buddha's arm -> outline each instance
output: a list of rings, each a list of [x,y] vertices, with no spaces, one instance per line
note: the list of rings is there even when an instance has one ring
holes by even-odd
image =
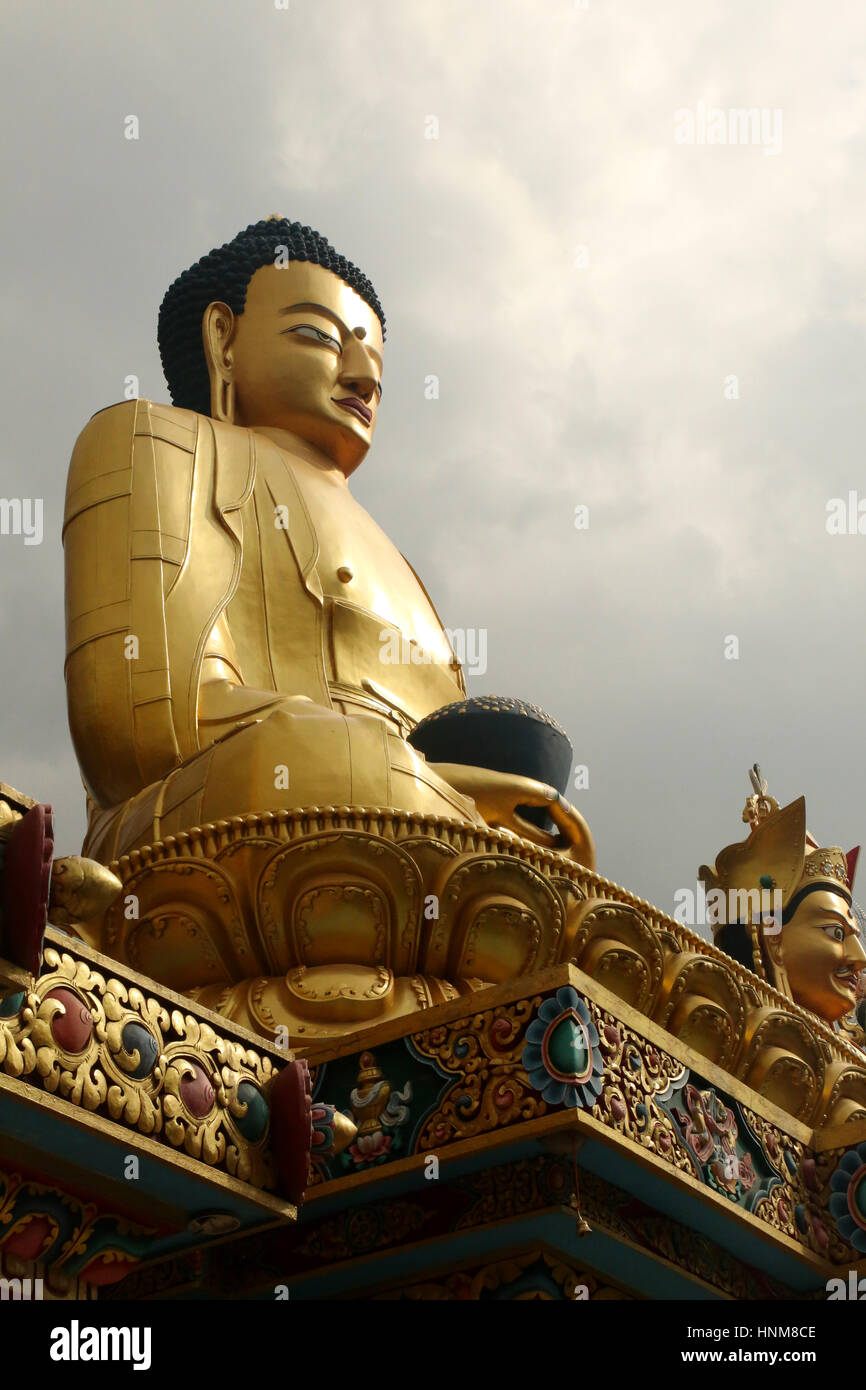
[[[214,470],[207,424],[190,412],[143,401],[129,401],[97,413],[80,434],[70,466],[64,530],[68,648],[66,670],[71,730],[87,787],[98,806],[113,807],[160,778],[241,722],[251,722],[257,711],[282,701],[283,694],[247,689],[225,616],[218,617],[204,641],[201,676],[196,673],[196,653],[208,615],[225,610],[239,543],[217,514],[216,501],[233,504],[244,493],[244,464],[230,458],[218,472]],[[224,496],[216,497],[219,476],[223,478]]]

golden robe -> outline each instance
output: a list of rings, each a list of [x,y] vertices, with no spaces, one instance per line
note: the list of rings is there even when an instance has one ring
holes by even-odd
[[[89,824],[83,853],[104,863],[182,830],[236,815],[314,805],[382,806],[480,822],[473,804],[438,778],[404,739],[419,718],[465,694],[462,672],[420,579],[350,495],[334,492],[335,526],[352,555],[334,571],[329,518],[314,471],[265,432],[230,425],[181,409],[138,400],[112,406],[94,416],[77,440],[69,470],[63,535],[66,563],[67,696],[71,733],[88,796]],[[388,572],[383,592],[369,570]],[[403,660],[385,659],[399,649]]]

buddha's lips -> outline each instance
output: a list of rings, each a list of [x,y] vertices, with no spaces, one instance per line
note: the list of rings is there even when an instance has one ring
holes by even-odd
[[[850,966],[844,966],[834,972],[834,977],[842,988],[849,989],[856,991],[856,980],[859,973],[854,967]]]
[[[359,397],[349,397],[345,398],[331,398],[335,403],[353,412],[363,419],[365,423],[369,424],[372,419],[372,412]]]

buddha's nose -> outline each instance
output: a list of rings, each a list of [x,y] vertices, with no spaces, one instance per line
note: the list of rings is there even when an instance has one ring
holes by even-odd
[[[341,387],[367,401],[371,398],[376,387],[377,377],[371,373],[359,370],[345,370],[340,374],[339,381]]]
[[[378,373],[375,365],[360,341],[356,339],[344,352],[339,380],[340,386],[368,401],[375,389],[378,381]]]
[[[859,937],[852,935],[848,937],[844,954],[847,961],[858,967],[862,966],[866,966],[866,953]]]

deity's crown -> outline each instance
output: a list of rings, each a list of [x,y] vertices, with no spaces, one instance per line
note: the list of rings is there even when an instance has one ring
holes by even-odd
[[[783,910],[797,893],[807,886],[823,886],[850,899],[859,847],[846,853],[839,846],[821,847],[806,828],[805,798],[801,797],[781,809],[775,799],[767,795],[767,785],[756,763],[749,773],[755,793],[747,799],[742,818],[751,825],[748,840],[728,845],[717,856],[714,870],[703,864],[698,875],[707,890],[720,889],[726,896],[738,893],[780,892]],[[716,936],[730,918],[724,916],[713,925]]]

